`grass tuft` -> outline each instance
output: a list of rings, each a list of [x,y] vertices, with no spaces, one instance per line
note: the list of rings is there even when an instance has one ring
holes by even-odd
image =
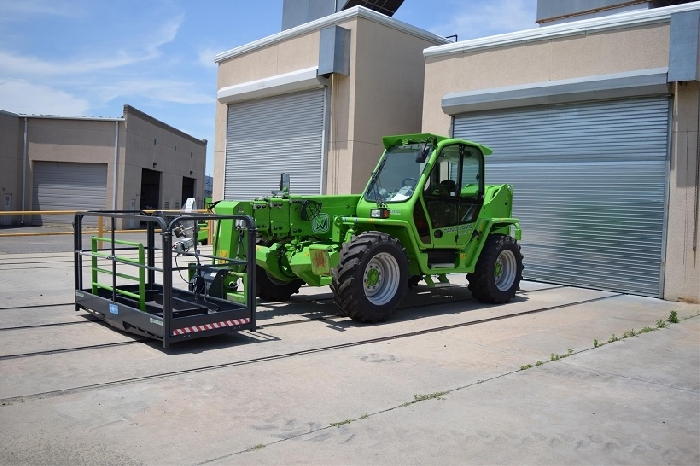
[[[668,319],[668,322],[673,323],[678,323],[679,321],[678,314],[677,316],[677,311],[673,310],[669,312],[671,313],[670,314]]]
[[[343,425],[349,424],[354,421],[356,420],[354,419],[347,419],[342,421],[334,423],[331,423],[330,426],[335,427],[339,427]]]

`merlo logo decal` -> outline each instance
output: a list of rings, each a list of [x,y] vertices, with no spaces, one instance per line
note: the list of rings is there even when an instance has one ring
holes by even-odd
[[[314,217],[312,221],[312,231],[315,233],[326,233],[330,228],[330,219],[328,213],[320,213]]]

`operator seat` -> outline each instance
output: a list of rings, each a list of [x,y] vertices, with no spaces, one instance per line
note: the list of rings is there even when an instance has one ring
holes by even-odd
[[[448,179],[440,181],[440,196],[452,196],[456,195],[456,181]]]

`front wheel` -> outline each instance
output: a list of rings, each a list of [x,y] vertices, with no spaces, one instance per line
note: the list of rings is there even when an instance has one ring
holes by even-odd
[[[333,277],[331,287],[335,301],[342,313],[359,322],[377,322],[385,320],[393,313],[405,294],[408,287],[408,262],[405,250],[397,239],[385,233],[377,232],[367,232],[355,237],[349,242],[345,244],[341,250],[338,265],[332,272]]]
[[[287,302],[293,294],[298,293],[300,288],[304,282],[299,279],[292,280],[288,282],[281,282],[270,277],[264,269],[256,265],[256,296],[266,301]]]
[[[505,303],[512,299],[519,288],[519,283],[522,278],[523,262],[523,257],[520,251],[520,247],[514,238],[499,234],[495,234],[488,237],[481,252],[474,272],[466,276],[469,281],[469,288],[473,297],[482,302],[491,303]]]

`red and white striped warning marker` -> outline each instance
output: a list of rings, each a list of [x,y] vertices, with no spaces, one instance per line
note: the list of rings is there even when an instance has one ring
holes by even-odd
[[[210,330],[226,327],[233,327],[246,324],[250,322],[251,318],[245,318],[238,320],[230,320],[213,323],[204,325],[187,327],[180,328],[173,330],[173,335],[182,335],[188,333],[195,333]]]

